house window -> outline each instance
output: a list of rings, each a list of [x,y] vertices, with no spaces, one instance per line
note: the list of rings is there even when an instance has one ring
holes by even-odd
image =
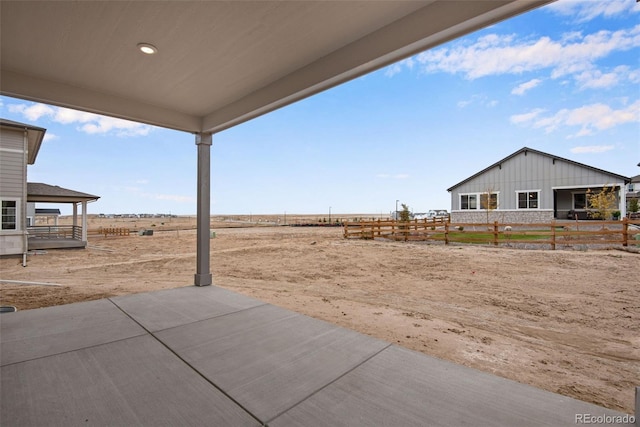
[[[477,209],[477,195],[475,194],[464,194],[460,196],[461,198],[460,208],[463,210]]]
[[[1,230],[18,230],[18,200],[2,200],[1,205]]]
[[[587,202],[586,193],[574,193],[573,196],[573,209],[586,209],[587,205]]]
[[[486,209],[490,210],[497,209],[498,203],[498,197],[497,193],[484,193],[480,194],[480,208],[486,210]]]
[[[460,210],[474,210],[497,209],[498,205],[498,193],[474,193],[470,194],[460,194]]]
[[[539,195],[540,191],[538,190],[536,191],[525,191],[517,192],[517,203],[518,209],[539,209]]]

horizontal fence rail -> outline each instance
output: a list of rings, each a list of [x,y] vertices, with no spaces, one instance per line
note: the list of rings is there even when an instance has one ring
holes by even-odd
[[[106,237],[113,236],[130,236],[130,229],[122,227],[117,228],[113,227],[100,227],[96,229],[87,230],[89,235]]]
[[[632,245],[640,245],[640,220],[602,221],[589,220],[583,221],[553,221],[549,223],[470,223],[452,223],[445,218],[436,219],[404,221],[388,220],[349,222],[344,223],[344,238],[374,239],[379,238],[400,241],[428,241],[449,243],[467,243],[501,245],[521,244],[546,246],[555,249],[559,246],[598,245],[621,245],[625,247]]]

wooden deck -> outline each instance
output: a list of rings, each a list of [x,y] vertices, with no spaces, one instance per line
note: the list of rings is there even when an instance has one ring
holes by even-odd
[[[71,238],[54,238],[50,239],[46,238],[28,238],[28,250],[56,249],[75,248],[85,248],[87,243],[80,240],[75,239]]]

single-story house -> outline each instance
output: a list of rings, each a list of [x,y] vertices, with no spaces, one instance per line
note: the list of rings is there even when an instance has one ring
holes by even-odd
[[[623,218],[626,212],[625,194],[630,178],[526,147],[525,147],[447,189],[451,194],[451,221],[461,223],[487,222],[487,212],[491,221],[525,223],[548,222],[555,219],[587,219],[589,210],[587,191],[600,191],[603,187],[612,188],[616,193],[616,204]]]
[[[27,166],[34,164],[45,134],[46,129],[0,118],[0,193],[1,215],[0,238],[0,255],[26,254],[29,249],[64,247],[85,247],[87,242],[86,229],[87,203],[98,199],[98,196],[87,194],[39,183],[27,183]],[[54,226],[41,227],[30,224],[29,219],[35,217],[35,203],[73,203],[73,225],[64,227]],[[78,223],[77,204],[82,204],[82,227]]]
[[[52,208],[36,208],[34,203],[27,203],[27,222],[28,226],[34,226],[38,222],[44,221],[48,225],[50,220],[53,220],[54,225],[58,226],[58,218],[60,217],[61,213],[60,209]]]

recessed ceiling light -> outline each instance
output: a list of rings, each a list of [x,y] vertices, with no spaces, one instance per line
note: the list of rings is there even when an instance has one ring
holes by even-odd
[[[137,46],[140,51],[145,54],[150,55],[157,53],[158,49],[154,46],[152,44],[146,43],[139,43]]]

